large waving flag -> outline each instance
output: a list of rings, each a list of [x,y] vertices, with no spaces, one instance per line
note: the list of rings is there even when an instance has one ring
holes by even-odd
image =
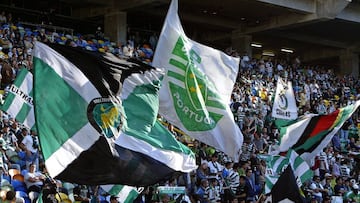
[[[296,119],[298,116],[297,108],[294,94],[291,82],[289,80],[287,83],[283,81],[281,77],[279,77],[277,83],[276,91],[272,110],[272,117],[277,118],[283,119],[290,120]]]
[[[162,141],[171,138],[176,139],[167,131],[154,129],[157,112],[155,107],[142,109],[143,116],[145,121],[140,124],[129,115],[132,110],[128,107],[123,108],[120,96],[122,89],[131,89],[138,92],[127,91],[127,95],[137,96],[143,100],[138,99],[136,104],[130,107],[138,108],[153,106],[157,96],[161,74],[150,66],[134,60],[122,60],[108,53],[104,54],[85,51],[81,49],[52,44],[48,46],[37,42],[34,49],[34,90],[35,118],[43,154],[48,172],[53,177],[63,181],[87,185],[119,184],[137,186],[143,186],[150,185],[169,178],[182,172],[188,172],[196,168],[194,156],[189,149],[177,142],[169,143]],[[120,132],[123,127],[133,132],[129,137],[133,142],[127,145],[117,140],[121,138]],[[175,159],[182,167],[174,167],[173,163],[168,164],[169,160],[174,162],[173,154],[181,154],[183,159]],[[130,77],[146,83],[142,84],[132,84],[132,81],[126,82]],[[166,149],[167,154],[162,154],[158,152],[161,147]],[[156,143],[148,143],[150,139],[158,141]],[[127,87],[127,82],[133,86]],[[147,111],[152,111],[151,117]],[[147,101],[149,97],[153,101]]]
[[[285,156],[275,155],[258,155],[260,159],[266,160],[265,188],[265,194],[270,193],[273,187],[287,166],[291,166],[297,183],[299,187],[307,181],[313,177],[313,173],[310,169],[309,165],[293,150],[289,150]]]
[[[239,59],[231,57],[218,50],[205,46],[189,39],[184,32],[178,14],[178,0],[172,0],[159,40],[152,64],[158,68],[162,68],[166,70],[166,74],[164,78],[160,92],[160,106],[159,113],[167,120],[174,125],[178,127],[190,136],[197,139],[222,151],[237,160],[241,150],[241,146],[243,142],[243,137],[238,127],[235,123],[228,103],[237,76],[239,64]]]
[[[14,118],[19,122],[23,124],[30,129],[33,129],[35,125],[35,120],[33,106],[33,77],[32,73],[27,70],[26,68],[22,68],[18,74],[13,84],[11,84],[7,91],[7,95],[3,103],[0,107],[3,111],[7,112],[10,116]]]
[[[137,180],[137,182],[151,182],[151,179],[161,179],[162,175],[169,179],[176,174],[175,171],[182,172],[190,172],[197,168],[195,161],[195,156],[189,148],[177,141],[173,135],[157,120],[157,115],[159,104],[158,92],[160,87],[160,82],[157,76],[149,72],[144,74],[133,74],[124,81],[121,96],[127,121],[124,125],[120,136],[116,141],[116,149],[121,154],[128,154],[128,150],[142,154],[152,156],[143,156],[138,158],[138,169],[140,173],[134,172],[137,176],[131,178]],[[146,171],[141,172],[143,162],[148,163]],[[136,166],[136,162],[132,162],[132,167]]]
[[[293,149],[298,154],[306,161],[310,164],[310,160],[316,156],[320,152],[325,148],[332,138],[342,126],[346,120],[350,118],[351,116],[356,110],[360,104],[360,101],[356,101],[356,103],[339,109],[332,113],[327,115],[320,115],[314,114],[306,115],[300,118],[295,122],[288,125],[280,128],[280,144],[278,150],[274,153],[285,152],[289,150],[289,149]]]

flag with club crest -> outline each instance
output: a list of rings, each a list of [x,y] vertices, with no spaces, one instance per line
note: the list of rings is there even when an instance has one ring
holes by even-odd
[[[158,91],[162,73],[150,66],[133,59],[122,60],[109,53],[101,53],[88,51],[76,48],[53,44],[46,45],[37,41],[34,50],[34,93],[35,117],[42,151],[47,169],[51,177],[68,182],[86,185],[97,185],[118,184],[136,186],[147,186],[173,177],[184,172],[189,172],[196,168],[194,156],[189,148],[176,141],[170,132],[156,122]],[[142,116],[134,117],[141,110]],[[122,90],[126,90],[125,92],[127,97],[123,97]],[[120,95],[125,99],[121,101]]]
[[[178,14],[178,0],[172,0],[170,7],[167,14],[159,40],[152,64],[155,67],[164,69],[166,71],[160,92],[160,106],[159,113],[168,121],[179,128],[190,136],[218,149],[237,160],[241,151],[241,146],[243,142],[243,137],[239,127],[235,124],[232,113],[229,106],[230,96],[237,76],[239,65],[239,59],[229,56],[218,50],[203,45],[189,39],[184,32]]]
[[[298,116],[297,108],[294,94],[291,82],[289,80],[287,83],[283,81],[281,77],[278,77],[277,85],[275,95],[272,111],[272,117],[277,118],[289,120],[293,120],[297,118]]]

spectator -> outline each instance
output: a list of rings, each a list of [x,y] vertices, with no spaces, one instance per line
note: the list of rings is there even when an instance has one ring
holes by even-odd
[[[113,195],[110,197],[110,203],[119,203],[118,197]]]
[[[29,192],[29,198],[31,199],[32,203],[35,203],[42,189],[44,182],[45,178],[46,178],[41,172],[37,171],[36,170],[37,166],[33,162],[30,166],[29,171],[25,174],[24,178],[26,186]]]
[[[217,203],[221,201],[220,187],[219,184],[218,180],[215,178],[210,178],[209,180],[210,184],[209,189],[209,199],[210,203]]]
[[[196,192],[197,196],[198,195],[200,203],[210,203],[209,196],[209,192],[210,188],[209,187],[209,183],[207,179],[202,179],[201,182],[200,186]]]
[[[38,167],[39,160],[38,157],[38,151],[39,145],[36,136],[32,133],[34,132],[33,130],[31,135],[29,134],[27,129],[23,127],[22,132],[23,138],[20,145],[21,149],[26,153],[26,169],[28,169],[29,171],[30,163],[35,163],[35,166]]]
[[[345,194],[346,190],[346,189],[343,183],[343,178],[341,177],[337,177],[336,179],[336,183],[334,187],[334,191],[335,195],[339,196],[343,196]]]
[[[5,202],[3,203],[16,203],[16,194],[15,192],[10,190],[11,191],[7,191],[6,194]]]
[[[254,203],[256,200],[256,188],[255,184],[252,179],[253,171],[253,170],[249,168],[249,169],[246,170],[245,183],[245,191],[247,192],[246,195],[246,202],[249,203]]]
[[[344,202],[347,203],[351,203],[356,202],[356,203],[360,202],[360,198],[359,187],[357,184],[354,184],[351,189],[351,190],[347,192],[344,196]]]
[[[218,153],[214,153],[211,157],[211,161],[208,162],[209,174],[210,175],[212,176],[216,176],[219,180],[221,179],[221,175],[224,168],[224,166],[219,163],[218,160]]]
[[[208,163],[207,161],[203,161],[196,171],[196,185],[200,187],[201,181],[202,180],[207,178],[209,174]]]

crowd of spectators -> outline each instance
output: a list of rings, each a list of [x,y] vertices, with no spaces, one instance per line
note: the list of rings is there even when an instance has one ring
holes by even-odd
[[[224,52],[241,59],[239,72],[229,104],[234,115],[234,119],[244,135],[244,143],[240,160],[232,160],[222,153],[209,146],[196,140],[191,141],[177,129],[169,125],[169,127],[177,138],[189,145],[195,154],[199,168],[193,172],[160,184],[168,186],[186,186],[187,194],[158,194],[155,186],[147,187],[135,202],[198,202],[203,203],[212,202],[264,202],[266,197],[263,193],[265,181],[266,163],[257,158],[257,154],[267,154],[278,141],[279,132],[274,123],[274,118],[271,117],[272,103],[278,77],[281,77],[292,84],[300,116],[308,113],[327,114],[339,108],[353,103],[360,98],[360,80],[350,75],[338,76],[333,69],[303,65],[298,57],[290,61],[271,57],[256,59],[229,48]],[[99,201],[110,201],[109,197],[98,187],[75,185],[51,179],[46,172],[39,148],[36,133],[23,126],[4,112],[1,112],[0,153],[0,172],[1,188],[0,197],[10,202],[15,198],[20,202],[35,201],[41,189],[50,199],[73,200],[88,202],[96,193]],[[18,23],[12,22],[11,15],[0,14],[0,47],[1,89],[3,90],[14,81],[19,70],[24,67],[32,72],[32,50],[35,42],[39,41],[81,47],[89,51],[110,52],[120,57],[137,57],[150,64],[156,47],[157,39],[156,33],[145,41],[131,37],[124,43],[116,43],[106,39],[99,29],[93,38],[83,35],[71,35],[38,28],[27,28]],[[343,126],[324,150],[310,163],[315,176],[301,187],[308,202],[329,202],[333,199],[342,199],[346,202],[359,202],[360,169],[359,164],[359,135],[360,121],[359,112],[356,112]],[[23,178],[18,180],[12,169],[19,171]],[[60,194],[64,194],[66,198],[61,198]],[[117,201],[112,196],[111,201]]]
[[[103,201],[115,202],[116,198],[109,195],[97,187],[93,187],[66,183],[50,178],[47,174],[42,157],[37,136],[35,132],[27,128],[4,112],[0,110],[0,182],[1,186],[0,195],[0,202],[35,202],[42,190],[44,196],[50,201],[60,200],[63,202],[80,201],[89,202],[91,196],[98,193]],[[106,52],[112,53],[119,57],[136,57],[140,59],[145,63],[150,63],[153,55],[153,50],[158,38],[154,35],[144,42],[135,35],[130,37],[126,43],[119,43],[112,42],[105,37],[100,27],[92,34],[88,35],[72,35],[68,33],[57,32],[40,27],[27,27],[21,23],[13,21],[11,13],[0,12],[0,96],[6,95],[6,88],[12,84],[21,68],[25,68],[31,71],[33,70],[32,57],[32,50],[36,41],[61,44],[66,46],[81,47],[89,51]]]

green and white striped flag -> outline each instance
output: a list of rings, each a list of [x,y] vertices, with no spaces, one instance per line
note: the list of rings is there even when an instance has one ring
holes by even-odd
[[[272,188],[288,165],[290,164],[293,170],[297,183],[299,187],[306,181],[310,179],[314,175],[308,164],[299,156],[298,156],[294,150],[289,150],[285,156],[275,155],[258,155],[259,158],[266,161],[266,165],[265,184],[265,194],[270,193]]]
[[[121,203],[132,203],[142,191],[145,188],[141,187],[138,187],[140,188],[130,186],[118,185],[101,185],[101,188],[105,191],[111,195],[118,197],[118,201]]]
[[[34,128],[35,124],[35,120],[33,104],[33,77],[32,73],[27,70],[26,68],[22,68],[18,74],[13,84],[9,87],[7,91],[7,95],[3,103],[0,108],[18,121],[30,129]]]

